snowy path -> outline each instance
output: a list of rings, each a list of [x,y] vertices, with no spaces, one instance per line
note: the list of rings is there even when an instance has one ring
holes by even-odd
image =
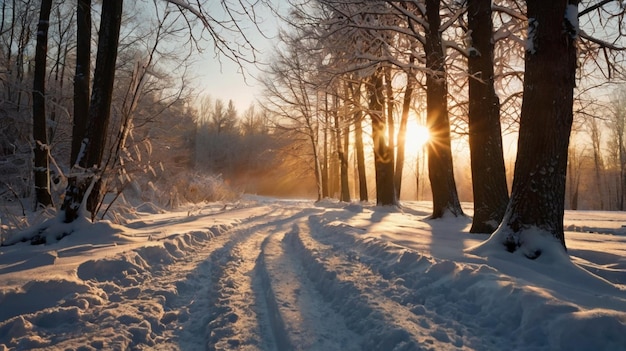
[[[269,201],[185,213],[146,214],[123,229],[112,227],[109,231],[77,233],[49,247],[14,246],[1,249],[0,259],[0,350],[265,350],[549,350],[622,349],[626,343],[626,257],[626,236],[610,235],[610,251],[599,247],[598,234],[571,233],[574,261],[611,281],[594,278],[575,266],[559,268],[559,282],[540,272],[546,268],[537,262],[511,262],[465,255],[463,249],[483,239],[462,233],[468,220],[425,222],[418,206],[403,212],[352,205],[328,204],[316,207],[307,202]],[[95,234],[108,238],[98,245],[86,244]],[[600,224],[600,233],[618,232]],[[27,255],[44,258],[29,261]]]

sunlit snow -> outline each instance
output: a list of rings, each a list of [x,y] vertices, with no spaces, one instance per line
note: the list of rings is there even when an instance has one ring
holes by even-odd
[[[501,249],[478,255],[466,251],[484,241],[488,236],[468,234],[470,219],[427,220],[429,203],[405,203],[401,210],[368,205],[251,198],[234,203],[215,203],[174,212],[156,211],[150,206],[124,227],[105,222],[81,224],[77,231],[54,244],[34,246],[24,243],[0,248],[0,350],[44,349],[49,350],[377,350],[620,350],[626,346],[626,213],[567,211],[565,222],[570,260],[529,260]]]

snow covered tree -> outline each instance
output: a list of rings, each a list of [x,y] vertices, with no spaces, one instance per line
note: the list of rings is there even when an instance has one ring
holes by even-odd
[[[396,163],[395,166],[394,182],[395,192],[398,197],[400,196],[402,187],[402,181],[405,159],[405,152],[406,136],[409,114],[413,100],[412,96],[416,86],[415,71],[413,67],[415,60],[415,55],[410,52],[409,66],[406,70],[406,86],[404,91],[401,116],[397,139]]]
[[[351,100],[355,108],[353,117],[355,140],[354,144],[356,160],[357,162],[357,169],[359,188],[359,197],[360,201],[368,201],[369,199],[365,166],[364,146],[363,137],[363,115],[361,107],[361,89],[362,83],[349,83],[350,87]]]
[[[494,87],[494,64],[493,59],[494,49],[491,0],[468,0],[468,28],[471,41],[468,60],[469,78],[469,107],[468,116],[469,136],[474,206],[474,212],[471,233],[491,233],[498,227],[506,209],[508,201],[508,192],[502,144],[502,135],[500,123],[500,103]]]
[[[433,199],[433,209],[431,217],[435,219],[443,216],[447,213],[457,216],[463,215],[458,196],[454,177],[450,133],[450,126],[447,101],[448,93],[446,79],[445,58],[442,40],[440,10],[441,0],[426,0],[424,14],[427,22],[424,49],[426,57],[426,66],[427,72],[426,79],[427,123],[432,140],[428,143],[428,167]]]
[[[525,59],[524,93],[521,116],[517,157],[511,196],[501,227],[481,246],[500,245],[510,252],[520,252],[531,260],[540,257],[544,252],[565,251],[565,244],[563,224],[568,147],[573,117],[573,94],[577,61],[575,42],[578,36],[578,0],[556,0],[548,2],[541,0],[527,0],[528,34]]]
[[[389,147],[385,133],[384,95],[383,78],[382,68],[371,75],[368,81],[368,108],[372,126],[372,137],[374,149],[374,159],[376,175],[376,181],[377,205],[387,206],[390,205],[396,205],[397,201],[393,180],[394,176],[393,150]]]
[[[320,153],[320,121],[318,120],[321,109],[318,102],[318,94],[321,94],[315,83],[315,68],[319,66],[322,59],[313,49],[314,42],[303,37],[303,28],[297,28],[294,33],[281,33],[281,39],[286,48],[276,52],[268,71],[268,75],[262,80],[265,90],[263,104],[264,109],[274,116],[277,129],[288,132],[304,142],[308,147],[305,154],[310,157],[315,178],[317,200],[324,198],[322,174],[322,157]]]
[[[87,118],[89,111],[89,102],[91,63],[91,0],[79,0],[76,9],[76,63],[74,79],[74,86],[73,125],[72,135],[77,136],[84,135],[85,131]],[[72,141],[70,165],[74,165],[76,161],[81,148],[82,138],[78,137],[73,137]]]
[[[41,206],[46,207],[52,205],[52,200],[50,192],[49,155],[49,148],[47,135],[46,118],[46,98],[45,85],[48,39],[48,32],[50,15],[52,4],[52,0],[42,0],[41,4],[39,20],[37,28],[37,38],[35,58],[35,67],[33,89],[32,95],[33,107],[34,173],[35,187],[35,192],[37,207]]]
[[[99,179],[102,169],[102,162],[106,140],[114,83],[122,13],[122,0],[110,0],[103,3],[101,16],[96,64],[90,105],[87,126],[81,147],[81,152],[77,155],[76,163],[72,168],[72,173],[69,179],[63,206],[65,222],[70,223],[80,216],[81,205],[87,195],[89,198],[84,209],[95,215],[94,210],[100,200],[100,192]]]

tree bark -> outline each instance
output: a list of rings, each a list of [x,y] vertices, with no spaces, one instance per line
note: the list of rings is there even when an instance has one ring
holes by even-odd
[[[433,199],[433,210],[431,218],[441,218],[447,213],[457,216],[463,215],[458,196],[454,176],[451,149],[450,127],[447,104],[447,93],[446,73],[444,63],[444,56],[440,29],[441,21],[439,14],[440,8],[440,0],[426,0],[426,14],[428,26],[425,45],[427,75],[426,79],[427,93],[427,124],[429,128],[431,140],[428,144],[428,167]]]
[[[359,190],[359,197],[360,201],[369,201],[368,192],[364,152],[363,133],[362,123],[363,115],[360,104],[361,90],[361,83],[352,86],[352,97],[356,111],[354,115],[355,131],[355,151],[356,155]]]
[[[68,179],[68,185],[63,206],[65,213],[65,222],[70,223],[79,217],[82,203],[85,196],[89,197],[87,201],[86,208],[94,219],[94,211],[101,197],[99,186],[99,178],[103,170],[102,160],[105,147],[111,104],[120,29],[122,9],[122,0],[108,0],[103,2],[95,71],[86,132],[82,140],[81,151],[78,155],[76,163],[79,169],[80,173]]]
[[[326,198],[330,197],[329,180],[329,157],[328,146],[329,148],[328,133],[329,128],[328,119],[328,112],[327,99],[325,99],[326,103],[325,104],[324,116],[323,133],[324,137],[323,142],[323,161],[321,177],[322,181],[322,198]]]
[[[312,131],[309,135],[312,147],[314,160],[314,168],[316,183],[317,197],[317,201],[322,200],[323,196],[323,176],[321,167],[316,135]]]
[[[400,123],[398,132],[397,149],[396,161],[394,175],[394,184],[396,196],[400,199],[403,172],[405,157],[406,134],[408,121],[415,81],[412,70],[410,68],[407,74],[407,83],[404,94]],[[415,58],[412,54],[409,61],[412,66],[415,60]]]
[[[34,175],[36,202],[37,207],[46,207],[52,205],[52,200],[50,192],[49,161],[48,162],[49,148],[47,139],[45,78],[46,74],[47,48],[49,21],[52,3],[52,0],[42,0],[40,10],[39,21],[37,27],[37,38],[35,58],[35,65],[32,98],[33,98],[33,129],[34,151]]]
[[[598,192],[597,195],[599,202],[600,210],[604,210],[605,208],[603,185],[603,179],[604,169],[601,154],[601,140],[600,131],[596,119],[592,118],[590,122],[592,144],[593,148],[594,167],[596,188]]]
[[[384,69],[386,101],[386,117],[387,123],[386,127],[387,131],[387,144],[390,151],[390,155],[392,166],[394,182],[395,183],[395,169],[396,165],[395,152],[396,147],[395,140],[394,106],[395,105],[393,93],[391,67],[387,66]],[[395,184],[394,185],[395,198],[398,199],[400,194],[396,191]]]
[[[494,88],[494,76],[493,61],[494,51],[491,0],[468,0],[468,26],[471,33],[471,42],[470,55],[468,59],[469,81],[469,138],[474,206],[474,215],[470,233],[493,233],[500,223],[504,215],[509,200],[504,159],[503,155],[499,105],[499,101]]]
[[[89,112],[89,97],[90,75],[91,53],[91,0],[78,0],[77,10],[76,59],[76,64],[74,80],[74,96],[73,119],[73,126],[70,165],[73,166],[76,162],[81,148],[81,144],[85,134],[87,120]]]
[[[348,177],[348,169],[347,148],[344,148],[344,144],[342,140],[342,127],[340,124],[340,117],[338,111],[338,97],[335,97],[334,121],[335,125],[335,132],[337,148],[337,154],[339,163],[340,173],[340,196],[339,200],[343,202],[350,202],[349,180]]]
[[[383,110],[384,94],[383,79],[378,70],[370,77],[369,92],[369,109],[372,122],[372,133],[376,179],[377,203],[378,206],[396,205],[397,201],[395,195],[393,180],[393,174],[394,166],[391,155],[393,151],[389,149],[386,139],[385,130],[385,122]]]
[[[577,8],[578,0],[528,0],[527,5],[529,24],[529,36],[525,59],[525,74],[518,146],[511,197],[503,223],[490,240],[498,240],[510,253],[519,250],[527,257],[533,259],[540,256],[550,241],[565,250],[563,223],[566,173],[569,141],[573,117],[573,93],[577,60],[575,43],[577,36],[577,27],[567,19],[572,16],[572,7]]]

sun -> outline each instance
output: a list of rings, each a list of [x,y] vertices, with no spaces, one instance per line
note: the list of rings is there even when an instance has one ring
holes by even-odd
[[[409,120],[407,126],[405,150],[408,155],[416,155],[422,152],[423,148],[428,142],[430,139],[430,134],[428,129],[426,126],[419,124],[413,120]]]

